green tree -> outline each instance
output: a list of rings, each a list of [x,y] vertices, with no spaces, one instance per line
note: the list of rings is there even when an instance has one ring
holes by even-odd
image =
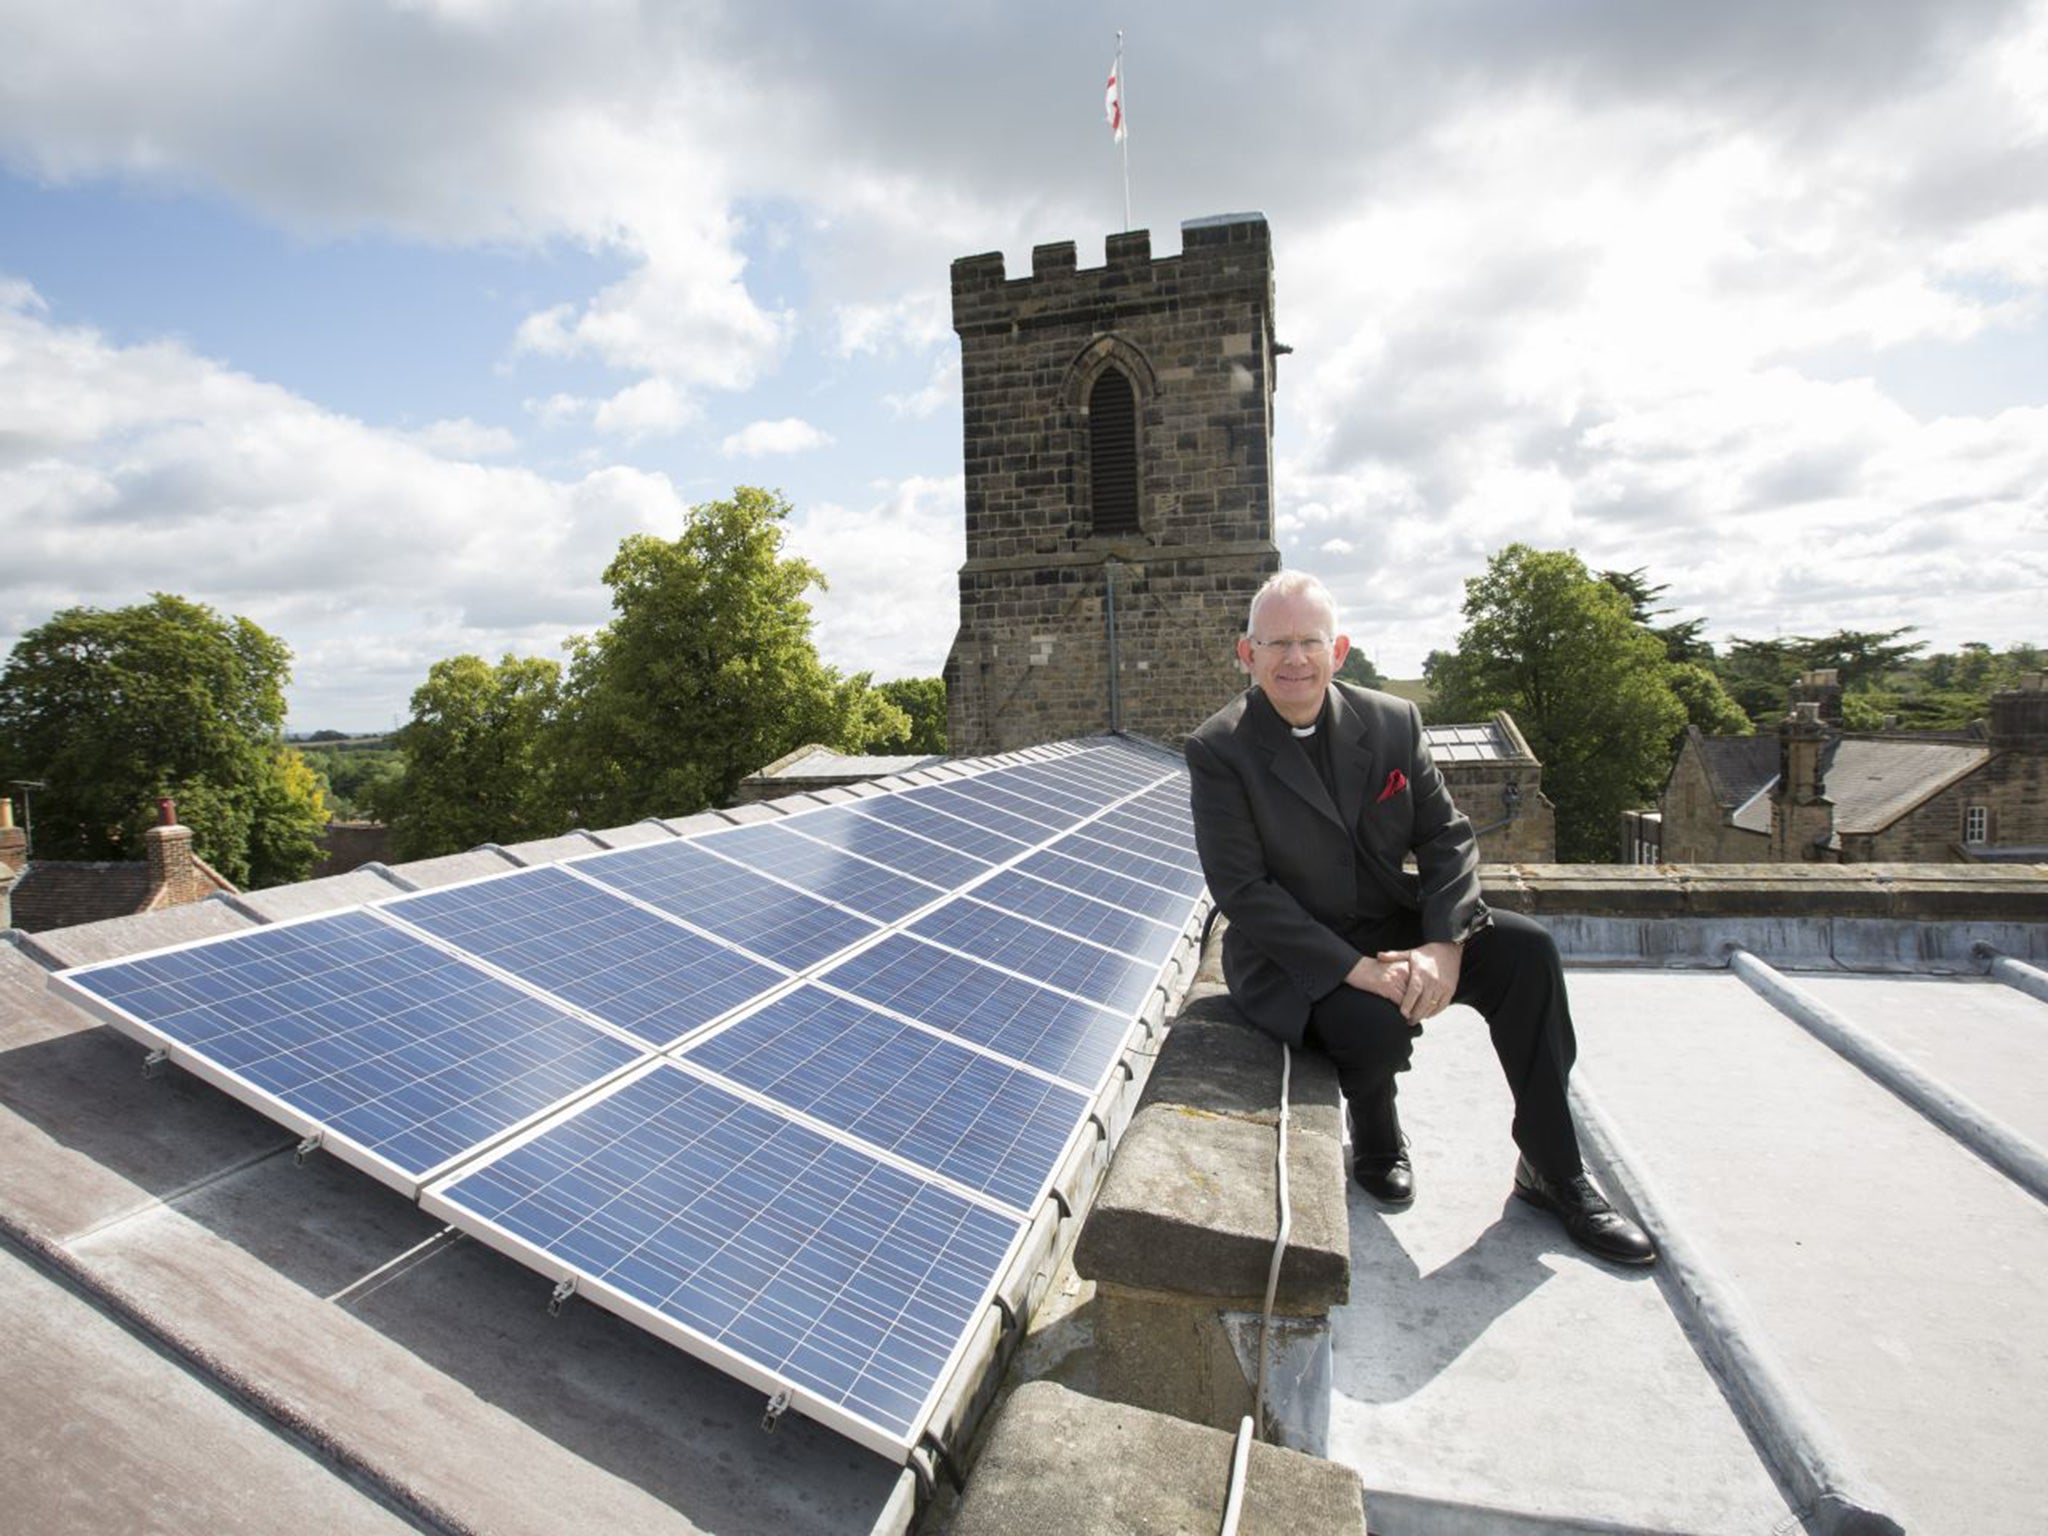
[[[1649,585],[1645,568],[1640,567],[1627,572],[1605,571],[1598,573],[1601,580],[1611,586],[1629,602],[1634,622],[1658,639],[1665,649],[1668,660],[1675,664],[1710,662],[1713,654],[1713,647],[1699,637],[1707,622],[1704,618],[1660,626],[1651,621],[1671,610],[1656,606],[1658,600],[1668,589],[1667,584]]]
[[[201,856],[237,885],[260,886],[304,878],[317,856],[316,838],[326,819],[316,780],[283,744],[284,688],[289,679],[289,648],[246,618],[224,619],[210,608],[170,594],[154,594],[149,602],[117,610],[67,608],[21,637],[0,677],[0,779],[40,779],[34,803],[35,852],[49,859],[138,859],[157,796],[172,796]]]
[[[1687,724],[1698,727],[1705,735],[1750,735],[1755,730],[1752,721],[1726,689],[1713,669],[1705,663],[1688,661],[1669,664],[1666,676],[1668,685],[1685,710]],[[1673,738],[1672,751],[1674,757],[1684,732],[1682,726],[1678,738]]]
[[[1714,666],[1731,696],[1757,725],[1774,724],[1787,710],[1790,687],[1804,671],[1834,669],[1845,695],[1880,689],[1888,675],[1926,647],[1924,642],[1909,642],[1902,639],[1913,631],[1911,625],[1888,631],[1839,630],[1825,635],[1759,639],[1733,638]]]
[[[1348,653],[1343,664],[1336,674],[1338,679],[1365,687],[1377,689],[1384,688],[1386,680],[1361,648],[1353,647]]]
[[[411,719],[396,735],[405,766],[397,776],[371,783],[368,806],[391,826],[394,851],[401,858],[430,857],[491,841],[510,842],[561,832],[571,824],[554,797],[553,740],[559,713],[562,669],[555,660],[507,655],[494,667],[472,654],[437,661],[411,699]]]
[[[847,733],[890,722],[869,709],[865,684],[852,693],[814,650],[807,593],[825,581],[814,565],[781,553],[789,504],[780,493],[740,486],[729,499],[692,507],[679,538],[629,535],[603,576],[613,595],[614,620],[597,635],[574,640],[565,707],[561,782],[573,788],[573,817],[584,826],[609,825],[650,814],[680,814],[728,802],[742,777],[809,741],[844,749]]]
[[[947,695],[942,677],[898,679],[880,684],[877,689],[905,715],[909,727],[901,737],[876,746],[875,751],[887,753],[941,754],[947,750]]]
[[[1432,717],[1442,720],[1472,720],[1508,709],[1544,766],[1543,789],[1556,806],[1559,855],[1568,861],[1599,861],[1614,858],[1620,814],[1653,798],[1668,772],[1671,742],[1686,722],[1685,708],[1672,690],[1664,645],[1635,622],[1631,602],[1611,584],[1591,574],[1576,554],[1513,544],[1493,556],[1484,575],[1467,580],[1463,612],[1467,622],[1455,652],[1431,656]]]

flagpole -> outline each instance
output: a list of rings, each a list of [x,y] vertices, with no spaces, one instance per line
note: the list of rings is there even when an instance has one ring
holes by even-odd
[[[1129,233],[1131,226],[1129,171],[1127,91],[1123,60],[1123,34],[1120,28],[1117,33],[1117,45],[1115,70],[1118,86],[1121,131],[1118,136],[1121,153],[1124,211],[1124,232]]]

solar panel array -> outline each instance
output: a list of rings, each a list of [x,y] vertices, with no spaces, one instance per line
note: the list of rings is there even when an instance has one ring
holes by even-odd
[[[120,1027],[496,1247],[878,1451],[907,1455],[1076,1136],[1187,930],[1201,894],[1182,769],[1157,749],[1103,739],[974,766],[890,793],[529,869],[59,974],[54,983]]]

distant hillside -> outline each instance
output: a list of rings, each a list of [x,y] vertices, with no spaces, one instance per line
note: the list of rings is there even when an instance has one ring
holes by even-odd
[[[1425,679],[1418,678],[1411,680],[1386,679],[1379,685],[1381,690],[1410,701],[1426,710],[1431,702],[1431,692]]]

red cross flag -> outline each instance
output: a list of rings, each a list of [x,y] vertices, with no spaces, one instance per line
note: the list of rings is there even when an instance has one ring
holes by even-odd
[[[1105,97],[1105,116],[1117,143],[1124,142],[1126,132],[1121,97],[1120,74],[1120,50],[1108,76]]]

